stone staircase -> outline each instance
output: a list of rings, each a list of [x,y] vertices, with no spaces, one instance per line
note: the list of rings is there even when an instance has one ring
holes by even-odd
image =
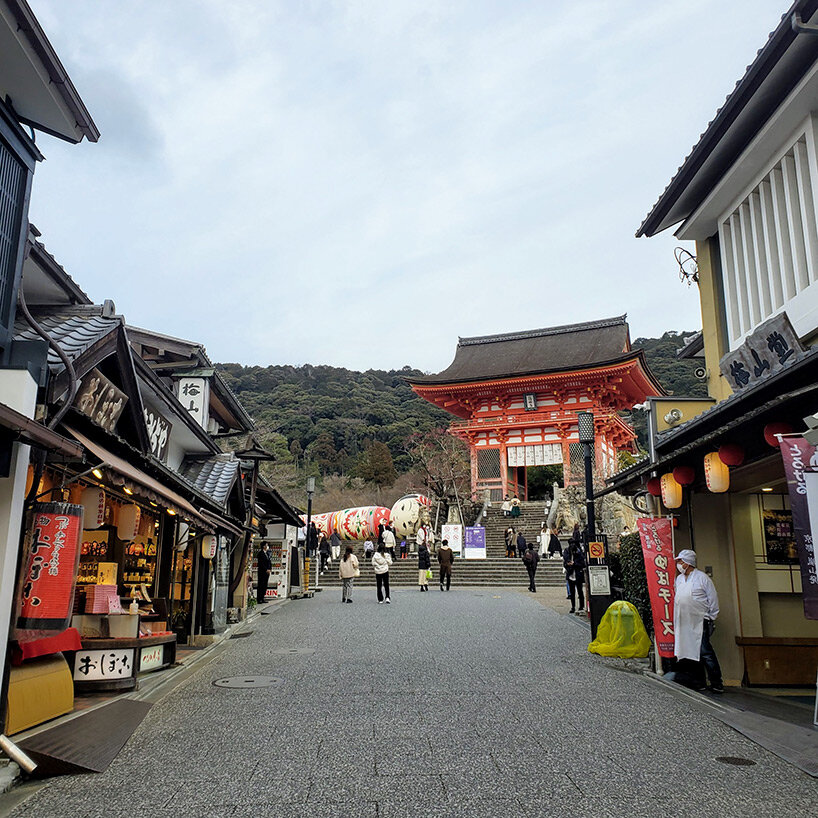
[[[527,586],[528,580],[527,572],[520,558],[507,558],[504,537],[505,530],[510,523],[517,531],[521,531],[528,541],[536,542],[544,516],[542,503],[522,503],[520,517],[513,519],[504,517],[499,508],[491,508],[483,521],[486,529],[487,560],[467,560],[456,556],[453,571],[453,584],[477,586]],[[405,587],[417,586],[418,572],[416,554],[409,554],[406,560],[396,559],[390,570],[390,586]],[[564,585],[564,579],[561,560],[540,559],[536,580],[538,585],[558,587]],[[355,542],[355,552],[360,562],[361,576],[356,579],[356,586],[375,586],[374,572],[369,561],[362,559],[363,542]],[[319,579],[320,587],[337,587],[341,586],[337,563],[333,562]],[[436,556],[432,554],[433,578],[428,582],[431,588],[435,587],[439,579]],[[314,581],[314,572],[311,578],[311,586]]]

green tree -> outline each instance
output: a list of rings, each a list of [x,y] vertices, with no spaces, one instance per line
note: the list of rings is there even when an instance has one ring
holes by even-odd
[[[389,449],[383,442],[375,441],[368,445],[360,457],[356,468],[357,476],[374,483],[378,486],[388,486],[393,484],[397,476]]]

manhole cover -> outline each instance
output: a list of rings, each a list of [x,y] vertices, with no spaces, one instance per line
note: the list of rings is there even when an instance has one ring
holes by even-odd
[[[213,686],[222,688],[241,689],[248,689],[278,686],[284,684],[284,679],[270,676],[248,676],[229,677],[215,680],[212,682]]]
[[[717,761],[724,764],[736,766],[752,766],[757,763],[753,760],[741,757],[725,756],[721,756],[714,759]]]
[[[228,638],[235,639],[248,637],[252,635],[253,631],[251,630],[233,634]]]
[[[276,655],[310,655],[314,653],[315,649],[305,648],[281,648],[283,649],[278,649],[268,652]]]

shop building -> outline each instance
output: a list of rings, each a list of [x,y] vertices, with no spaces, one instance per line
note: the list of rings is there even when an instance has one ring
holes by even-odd
[[[507,334],[459,339],[453,364],[439,374],[408,380],[415,393],[460,418],[449,429],[468,444],[471,458],[472,495],[477,498],[488,492],[492,501],[499,501],[511,493],[528,500],[530,471],[542,466],[561,465],[565,484],[581,483],[584,475],[583,445],[579,442],[577,412],[593,412],[595,429],[594,464],[603,478],[616,472],[619,451],[635,451],[636,434],[621,414],[651,395],[665,393],[646,365],[643,350],[632,350],[626,316],[609,319]]]
[[[703,333],[680,354],[698,359],[711,398],[703,401],[664,397],[650,401],[652,436],[650,458],[609,481],[612,488],[638,495],[661,512],[676,515],[676,549],[693,548],[718,589],[721,612],[713,641],[728,684],[775,685],[814,685],[818,666],[818,623],[809,604],[816,555],[797,549],[781,449],[790,433],[804,432],[818,411],[818,228],[816,213],[818,174],[818,48],[816,3],[798,1],[792,6],[706,129],[636,233],[647,238],[674,226],[678,238],[695,241]],[[805,34],[801,22],[814,27]]]

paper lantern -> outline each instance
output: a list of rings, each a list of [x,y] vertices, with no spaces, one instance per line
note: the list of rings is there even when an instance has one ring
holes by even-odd
[[[190,527],[187,523],[180,521],[178,525],[176,537],[176,551],[186,551],[189,541]]]
[[[693,484],[695,477],[695,472],[693,468],[689,466],[680,466],[675,468],[674,468],[672,473],[675,480],[682,486],[687,486]]]
[[[202,557],[208,560],[212,559],[216,556],[218,544],[218,538],[214,535],[205,535],[202,539]]]
[[[718,456],[724,465],[729,466],[740,466],[744,461],[745,456],[743,448],[737,444],[729,443],[719,447]]]
[[[661,482],[660,478],[656,477],[651,477],[647,482],[646,486],[647,490],[652,496],[657,497],[661,495]]]
[[[720,452],[712,452],[704,456],[704,467],[706,483],[709,490],[714,493],[724,493],[729,489],[730,479],[729,467],[724,463]]]
[[[141,515],[139,506],[133,504],[125,505],[120,508],[117,520],[117,535],[119,539],[128,542],[132,541],[136,538],[138,534]]]
[[[80,504],[82,505],[84,510],[83,519],[83,525],[84,529],[97,529],[104,523],[105,509],[105,496],[104,492],[101,488],[93,487],[89,487],[82,491]]]
[[[662,476],[660,481],[662,501],[666,508],[672,509],[679,508],[682,503],[682,487],[675,479],[673,473],[667,473]]]
[[[776,422],[765,425],[763,432],[766,444],[779,449],[780,443],[776,435],[785,435],[790,433],[793,431],[791,425],[785,422]]]

